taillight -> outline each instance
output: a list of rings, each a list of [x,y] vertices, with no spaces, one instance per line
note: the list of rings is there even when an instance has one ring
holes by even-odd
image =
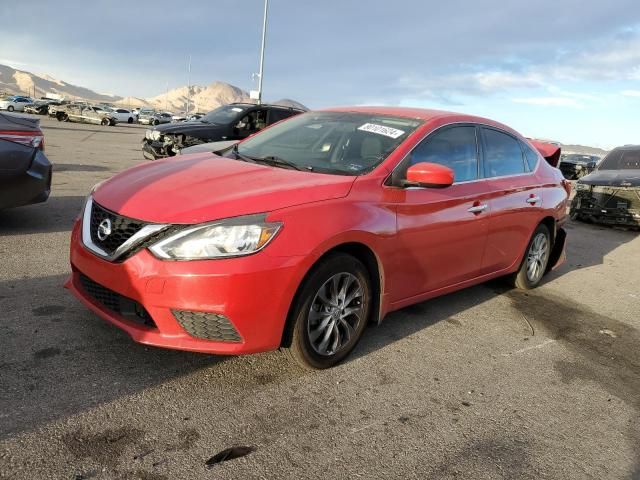
[[[0,139],[4,139],[10,141],[30,146],[44,150],[44,135],[40,132],[11,131],[0,131]]]

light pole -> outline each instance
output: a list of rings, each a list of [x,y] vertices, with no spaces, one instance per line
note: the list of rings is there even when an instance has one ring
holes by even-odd
[[[187,90],[188,88],[187,95],[187,106],[186,115],[188,116],[190,109],[190,94],[191,96],[190,87],[190,83],[191,63],[191,54],[189,55],[188,64],[188,81]]]
[[[262,90],[263,78],[264,60],[266,37],[267,22],[268,12],[268,0],[265,0],[264,6],[263,27],[261,47],[259,74],[258,93],[258,104],[262,104]]]

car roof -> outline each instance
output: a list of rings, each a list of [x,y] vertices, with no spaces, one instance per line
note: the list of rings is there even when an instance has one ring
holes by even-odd
[[[371,114],[393,116],[397,117],[421,120],[425,122],[436,120],[444,121],[444,123],[462,123],[466,122],[483,124],[496,127],[513,133],[517,133],[511,128],[499,122],[487,118],[466,114],[441,110],[409,107],[373,106],[345,106],[341,107],[334,107],[322,110],[320,111],[366,113]]]

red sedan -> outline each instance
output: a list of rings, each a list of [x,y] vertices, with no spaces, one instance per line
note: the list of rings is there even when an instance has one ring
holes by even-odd
[[[328,368],[345,357],[356,345],[368,322],[379,322],[391,311],[498,277],[508,277],[519,289],[537,287],[545,273],[563,260],[568,184],[529,141],[505,125],[483,118],[439,111],[400,108],[356,107],[305,113],[278,124],[222,152],[180,156],[131,168],[94,188],[72,232],[70,261],[73,272],[66,285],[90,310],[129,333],[135,341],[155,346],[219,354],[242,354],[285,348],[302,364],[315,368]],[[557,148],[541,149],[548,157],[557,157]]]

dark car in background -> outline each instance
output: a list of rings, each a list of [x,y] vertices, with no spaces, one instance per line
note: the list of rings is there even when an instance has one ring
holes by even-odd
[[[570,214],[573,219],[592,221],[598,223],[640,227],[640,144],[615,148],[602,160],[594,172],[579,179],[576,185],[576,194],[571,205]]]
[[[559,167],[565,178],[571,180],[580,178],[594,171],[598,163],[601,159],[601,157],[593,155],[575,154],[565,154],[561,156]]]
[[[176,155],[182,148],[204,143],[226,140],[241,140],[274,123],[304,112],[304,110],[297,108],[275,105],[240,103],[234,103],[222,106],[208,113],[198,121],[175,123],[147,130],[142,144],[143,154],[146,158],[154,160],[160,158]]]
[[[0,210],[15,207],[46,201],[50,194],[52,165],[44,154],[44,135],[40,128],[38,119],[21,117],[12,115],[0,114]]]

